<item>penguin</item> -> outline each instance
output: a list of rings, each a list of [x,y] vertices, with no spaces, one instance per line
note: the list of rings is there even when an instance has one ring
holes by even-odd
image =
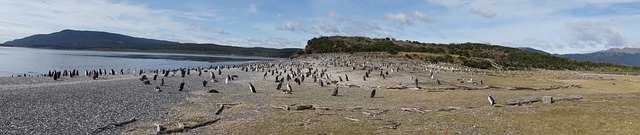
[[[250,89],[250,90],[252,93],[256,93],[255,87],[251,84],[253,83],[249,83]]]
[[[301,81],[297,78],[295,78],[294,81],[295,82],[299,85],[301,85]]]
[[[162,91],[159,86],[156,86],[155,89],[157,92],[161,92]]]
[[[220,92],[214,89],[212,89],[207,92],[209,93],[218,93]]]
[[[370,98],[374,98],[376,93],[376,88],[375,88],[371,91]]]
[[[337,84],[332,94],[330,95],[333,96],[337,96],[338,94],[338,90],[339,88]]]
[[[345,75],[345,80],[348,81],[349,81],[348,75],[346,73]]]
[[[263,76],[263,79],[267,79],[266,78],[268,72],[265,72]]]
[[[283,83],[282,82],[278,83],[278,84],[276,88],[276,90],[280,90]]]
[[[287,85],[287,91],[292,92],[292,88],[289,82]]]
[[[153,124],[156,126],[156,130],[158,134],[160,134],[167,129],[165,128],[167,127],[165,127],[160,124]]]
[[[178,92],[179,91],[183,91],[183,89],[185,84],[183,81],[179,86]]]
[[[204,88],[205,86],[206,88],[206,86],[208,82],[207,81],[203,81],[202,83]]]
[[[145,85],[151,85],[150,81],[148,80],[146,80],[142,83]]]
[[[487,96],[489,102],[491,106],[494,106],[496,104],[492,96],[490,95],[492,94],[488,94],[488,98]]]
[[[160,86],[164,86],[164,81],[165,83],[164,78],[163,79],[162,77]]]

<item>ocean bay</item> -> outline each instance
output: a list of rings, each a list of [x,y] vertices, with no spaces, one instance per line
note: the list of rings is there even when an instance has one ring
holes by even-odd
[[[216,66],[233,65],[265,60],[276,60],[281,58],[238,56],[211,55],[205,54],[186,54],[164,53],[130,52],[94,51],[66,50],[39,49],[15,47],[0,47],[0,77],[6,77],[22,75],[26,74],[31,76],[35,76],[46,73],[50,70],[72,70],[74,69],[82,71],[86,70],[109,69],[130,71],[142,69],[172,69],[184,67],[201,67]]]

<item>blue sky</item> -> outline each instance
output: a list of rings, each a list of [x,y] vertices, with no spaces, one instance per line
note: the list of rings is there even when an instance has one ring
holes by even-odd
[[[425,42],[447,43],[479,42],[514,47],[530,47],[554,53],[581,53],[599,51],[611,48],[640,47],[640,0],[450,0],[294,0],[280,1],[234,0],[46,0],[27,0],[23,1],[1,0],[0,7],[0,42],[8,41],[30,35],[51,33],[66,29],[105,31],[140,37],[192,43],[207,43],[251,47],[294,48],[303,48],[308,40],[314,37],[336,35],[350,36],[387,37]]]

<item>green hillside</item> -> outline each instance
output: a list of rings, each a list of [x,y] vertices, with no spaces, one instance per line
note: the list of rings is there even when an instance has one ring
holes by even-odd
[[[498,68],[512,70],[539,68],[557,70],[582,70],[595,71],[618,72],[636,72],[640,71],[640,67],[619,65],[614,64],[586,62],[526,51],[516,48],[478,43],[442,44],[430,43],[423,43],[415,41],[404,41],[387,38],[377,39],[361,37],[331,36],[329,37],[320,37],[314,38],[308,41],[307,45],[302,53],[319,53],[342,52],[346,53],[357,52],[387,52],[393,54],[397,54],[400,52],[418,52],[423,53],[440,54],[429,57],[419,57],[419,59],[434,62],[441,62],[456,63],[475,68],[490,69]],[[404,54],[408,58],[416,58],[409,54]]]

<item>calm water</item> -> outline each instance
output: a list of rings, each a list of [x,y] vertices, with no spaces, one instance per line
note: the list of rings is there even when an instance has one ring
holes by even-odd
[[[125,71],[128,69],[173,69],[183,67],[194,67],[217,66],[240,64],[257,61],[279,59],[279,58],[254,57],[236,56],[207,55],[191,54],[144,53],[136,52],[117,52],[95,51],[77,51],[57,50],[8,47],[0,47],[0,77],[5,77],[15,75],[20,75],[24,74],[33,75],[43,74],[51,70],[77,69],[83,72],[84,70],[105,69],[124,69]],[[215,61],[220,59],[234,59],[227,62],[202,62],[205,61]],[[201,61],[193,61],[195,59]],[[246,59],[253,59],[248,61]]]

